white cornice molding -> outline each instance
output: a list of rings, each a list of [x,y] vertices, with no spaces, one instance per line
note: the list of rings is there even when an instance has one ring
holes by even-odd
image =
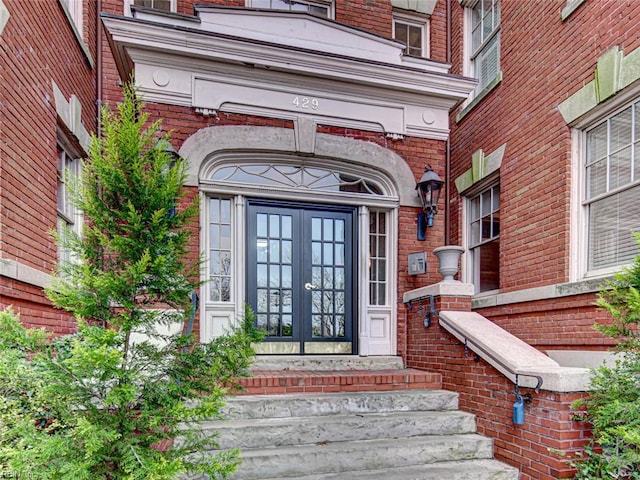
[[[448,115],[451,108],[467,97],[475,84],[474,80],[448,74],[448,65],[432,62],[404,64],[401,57],[393,64],[370,58],[375,44],[386,50],[395,50],[395,42],[340,25],[308,16],[286,17],[304,22],[301,26],[320,26],[320,31],[327,36],[331,28],[342,35],[343,41],[363,39],[363,57],[345,56],[326,51],[304,49],[294,45],[268,43],[255,38],[243,38],[202,28],[212,29],[212,23],[202,20],[203,27],[199,29],[110,15],[102,15],[122,78],[128,78],[134,67],[139,91],[150,101],[193,107],[212,115],[218,111],[262,115],[293,120],[308,115],[315,117],[318,123],[444,140],[449,136]],[[296,96],[316,99],[320,108],[303,110],[290,106]],[[393,56],[387,51],[380,58]],[[244,17],[234,11],[235,19]]]

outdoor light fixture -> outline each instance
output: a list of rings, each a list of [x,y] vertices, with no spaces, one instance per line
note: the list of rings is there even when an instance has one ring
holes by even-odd
[[[418,214],[417,221],[417,239],[423,242],[426,238],[426,228],[433,226],[434,217],[437,212],[437,206],[440,194],[444,181],[428,165],[419,182],[417,183],[416,188],[422,207],[422,212]]]

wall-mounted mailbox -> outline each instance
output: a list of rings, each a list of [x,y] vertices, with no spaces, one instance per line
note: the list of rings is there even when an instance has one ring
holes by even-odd
[[[409,275],[417,275],[426,273],[426,252],[420,252],[416,253],[412,253],[408,255],[408,271]]]

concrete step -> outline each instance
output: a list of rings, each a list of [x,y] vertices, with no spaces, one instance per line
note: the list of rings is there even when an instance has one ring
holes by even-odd
[[[288,477],[287,480],[374,480],[378,479],[391,480],[519,480],[519,473],[517,469],[494,460],[473,460],[435,463],[426,465],[414,465],[403,467],[395,467],[388,469],[367,470]]]
[[[459,461],[469,459],[491,459],[493,452],[491,439],[474,434],[463,435],[439,435],[405,438],[392,438],[346,442],[328,442],[315,445],[276,447],[242,450],[241,455],[242,463],[238,471],[230,478],[246,480],[280,479],[308,475],[350,473],[343,478],[350,479],[353,471],[384,469],[440,462]]]
[[[458,395],[452,391],[436,390],[413,390],[362,392],[349,392],[318,394],[256,395],[245,395],[228,397],[227,404],[222,410],[222,415],[227,419],[241,419],[300,417],[324,415],[378,413],[417,411],[431,411],[456,410],[458,406]]]
[[[397,356],[379,356],[363,357],[355,355],[308,355],[304,356],[296,355],[257,355],[251,368],[254,370],[275,370],[279,371],[290,370],[306,371],[367,370],[395,370],[404,368],[402,358]]]
[[[231,397],[221,413],[226,420],[203,423],[205,434],[216,435],[221,449],[240,448],[242,462],[238,471],[229,478],[236,480],[362,480],[367,479],[398,480],[518,480],[517,470],[493,460],[493,445],[491,439],[476,434],[475,419],[472,415],[458,411],[458,394],[440,389],[410,389],[395,385],[393,389],[383,391],[373,388],[368,391],[338,391],[334,393],[295,393],[268,395],[242,395]],[[269,373],[271,381],[295,379],[320,379],[340,388],[354,386],[348,382],[362,375],[368,383],[373,376],[381,379],[379,385],[401,381],[383,369],[373,372],[323,371],[310,372],[284,371]],[[412,373],[402,371],[405,381]]]
[[[362,413],[343,415],[285,418],[271,418],[236,420],[222,423],[218,422],[206,424],[205,428],[219,433],[218,442],[220,448],[261,448],[267,446],[285,446],[342,442],[388,438],[413,437],[431,435],[446,435],[472,433],[476,431],[475,417],[471,414],[458,411],[430,412]]]

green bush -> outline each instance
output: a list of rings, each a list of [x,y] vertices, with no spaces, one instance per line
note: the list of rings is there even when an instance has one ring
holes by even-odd
[[[597,304],[611,314],[612,322],[595,325],[596,330],[616,340],[618,357],[614,366],[605,365],[593,371],[591,381],[592,390],[587,398],[574,404],[580,418],[590,423],[593,428],[592,440],[571,464],[577,469],[576,479],[640,479],[640,337],[638,329],[640,320],[640,255],[632,265],[616,276],[599,295]]]
[[[216,439],[202,433],[200,421],[218,416],[224,396],[233,379],[245,373],[254,354],[250,344],[260,338],[249,309],[240,327],[206,344],[198,343],[193,335],[182,333],[192,314],[191,294],[198,287],[199,259],[190,260],[188,244],[197,203],[184,199],[185,160],[173,158],[165,152],[169,139],[158,134],[160,122],[150,123],[133,88],[127,85],[116,113],[103,108],[104,137],[94,139],[80,179],[66,178],[73,190],[73,202],[86,216],[82,238],[67,230],[56,239],[61,247],[68,250],[73,261],[62,263],[47,293],[55,306],[72,313],[78,321],[77,333],[54,338],[41,329],[25,329],[11,310],[0,312],[0,475],[12,478],[96,480],[172,479],[183,473],[204,473],[213,478],[225,477],[237,467],[237,451],[214,451]],[[163,333],[162,327],[177,326],[175,334]]]

